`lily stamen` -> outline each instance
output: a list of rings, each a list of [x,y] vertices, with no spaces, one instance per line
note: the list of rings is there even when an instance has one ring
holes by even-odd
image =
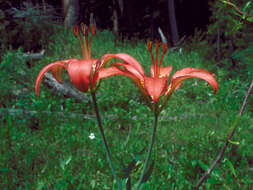
[[[88,47],[88,28],[85,24],[81,23],[81,29],[84,39],[83,39],[85,46],[85,57],[83,58],[88,59],[90,58],[90,55]]]
[[[86,52],[83,45],[82,40],[80,33],[79,28],[78,26],[74,26],[73,29],[73,33],[76,38],[79,38],[79,41],[82,53],[85,58],[86,56]]]
[[[152,51],[152,41],[149,41],[147,44],[147,49],[150,54],[150,55],[152,59],[152,64],[154,65],[154,69],[155,69],[154,58]]]
[[[160,69],[161,65],[161,64],[166,53],[168,49],[168,48],[167,44],[163,43],[162,42],[162,46],[163,52],[160,60],[159,67]]]
[[[158,63],[159,53],[159,42],[156,42],[156,50],[155,48],[156,52],[156,57],[155,70],[155,77],[159,77],[159,67]]]
[[[91,49],[92,39],[95,34],[95,27],[93,23],[91,26],[91,36],[89,42],[89,48],[88,46],[89,50],[88,48],[89,57],[91,57]]]

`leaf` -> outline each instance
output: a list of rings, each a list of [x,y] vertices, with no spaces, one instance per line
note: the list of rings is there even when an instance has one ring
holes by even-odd
[[[236,178],[237,176],[237,175],[233,165],[229,159],[228,161],[227,157],[225,160],[230,169],[230,170],[233,174]]]
[[[247,9],[249,9],[251,5],[251,1],[248,1],[243,8],[243,12],[246,13],[247,11]]]
[[[96,185],[96,181],[95,180],[91,180],[90,183],[90,184],[92,188],[93,189],[94,189]]]
[[[142,183],[146,182],[149,178],[150,177],[154,167],[155,161],[153,160],[149,168],[145,174],[144,175],[143,180],[142,178]]]
[[[201,168],[205,171],[210,167],[201,161],[198,161],[199,164]]]
[[[63,171],[65,169],[65,165],[66,167],[70,162],[72,159],[72,155],[71,155],[66,159],[61,159],[60,162],[60,166],[62,169]]]
[[[236,145],[239,145],[240,143],[236,141],[229,140],[229,143]]]
[[[253,17],[249,17],[246,19],[250,22],[253,22]]]
[[[36,189],[37,190],[42,190],[45,184],[45,182],[41,181],[40,182],[39,180],[38,185]]]
[[[209,177],[207,180],[208,183],[212,185],[215,185],[220,184],[220,181],[213,177]]]
[[[70,155],[66,161],[65,163],[67,166],[72,159],[72,156]]]

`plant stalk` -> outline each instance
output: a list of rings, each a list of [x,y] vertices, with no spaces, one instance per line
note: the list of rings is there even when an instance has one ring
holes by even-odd
[[[152,149],[154,142],[156,133],[158,118],[158,113],[155,113],[154,116],[154,120],[153,125],[152,132],[149,145],[148,150],[148,151],[144,165],[142,172],[136,186],[136,190],[138,190],[140,187],[144,177],[148,164],[149,161],[151,156]]]
[[[92,97],[93,101],[93,103],[96,115],[99,128],[100,133],[103,141],[104,148],[106,151],[107,158],[113,175],[115,179],[119,190],[122,190],[122,187],[119,179],[115,171],[114,166],[112,161],[111,156],[107,143],[104,133],[104,131],[102,125],[101,118],[99,113],[97,104],[96,99],[95,92],[91,92]]]

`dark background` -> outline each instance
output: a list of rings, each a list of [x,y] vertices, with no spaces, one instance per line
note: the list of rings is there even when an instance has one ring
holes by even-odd
[[[122,15],[118,9],[119,21],[119,33],[125,37],[152,38],[159,38],[157,30],[158,26],[160,27],[169,39],[169,31],[168,4],[167,0],[147,0],[143,1],[131,0],[124,0],[124,10]],[[181,37],[185,35],[193,35],[196,29],[205,31],[207,26],[209,24],[209,18],[211,15],[208,4],[209,0],[175,0],[176,17],[177,21],[179,36]],[[79,21],[85,23],[89,22],[89,16],[90,12],[94,12],[97,26],[102,29],[112,29],[112,0],[79,0],[80,8],[80,16]],[[53,1],[44,1],[53,6],[58,14],[62,16],[62,1],[58,0]],[[25,1],[15,0],[10,3],[4,5],[1,9],[13,7],[20,8]],[[41,4],[41,0],[32,0],[28,2],[36,4]],[[151,19],[153,14],[153,20]]]

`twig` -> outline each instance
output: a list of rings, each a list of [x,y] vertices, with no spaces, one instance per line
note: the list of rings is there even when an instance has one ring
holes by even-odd
[[[253,81],[252,79],[251,84],[246,95],[241,108],[239,114],[241,116],[245,108],[247,100],[251,91],[253,87]]]
[[[221,0],[222,3],[223,1],[223,3],[228,5],[232,7],[233,7],[234,10],[238,13],[243,16],[244,15],[247,17],[253,17],[253,15],[249,14],[246,14],[242,11],[234,4],[229,1],[230,0],[224,1]]]
[[[36,53],[30,53],[30,52],[22,54],[24,55],[22,56],[26,59],[38,60],[43,58],[45,54],[45,50],[44,49],[40,51],[42,52]]]
[[[218,163],[220,162],[223,157],[230,140],[233,136],[236,130],[237,122],[238,124],[239,119],[241,116],[245,108],[246,104],[247,101],[250,93],[253,87],[253,79],[249,88],[243,102],[239,113],[232,126],[232,130],[230,134],[228,136],[226,140],[224,145],[218,155],[216,159],[210,167],[201,178],[198,182],[194,189],[194,190],[198,190],[201,185],[209,176]]]
[[[0,118],[6,115],[10,115],[13,116],[17,115],[21,117],[22,117],[25,115],[37,115],[39,112],[37,110],[33,110],[17,108],[2,108],[0,105]],[[90,115],[86,114],[84,117],[83,114],[79,113],[68,112],[67,116],[65,113],[66,112],[56,111],[41,111],[41,113],[50,115],[54,114],[60,117],[74,118],[78,117],[86,119],[94,119],[96,118],[95,115]],[[193,118],[200,116],[200,117],[204,117],[204,115],[191,115],[188,117],[187,115],[184,114],[177,116],[171,116],[165,119],[160,120],[166,122],[170,121],[185,120]],[[117,121],[119,119],[118,115],[114,115],[110,114],[111,115],[106,115],[107,118],[113,121]],[[141,121],[142,121],[146,120],[142,117],[138,118],[134,117],[133,118],[129,118],[130,121],[134,121],[137,119]],[[130,125],[128,135],[130,139],[132,129],[132,125]],[[126,139],[126,141],[125,144],[127,141]]]
[[[47,73],[46,72],[45,77],[43,82],[51,89],[54,94],[58,94],[58,93],[62,94],[67,97],[73,98],[80,102],[85,101],[85,102],[89,101],[89,98],[82,93],[76,89],[71,87],[71,86],[66,83],[60,84],[62,83],[57,82],[53,76],[51,74]]]
[[[168,45],[167,39],[166,38],[160,27],[158,27],[158,32],[160,35],[162,42]]]
[[[27,116],[31,116],[39,114],[39,112],[35,110],[30,110],[14,108],[0,108],[0,118],[5,116],[6,115],[15,116],[20,115],[20,117],[23,117],[27,115]],[[90,119],[94,120],[96,118],[95,115],[90,115],[86,114],[84,115],[80,113],[67,112],[69,113],[67,114],[62,111],[41,111],[41,113],[51,115],[55,115],[59,117],[68,118],[75,118],[79,117],[85,119]],[[112,117],[113,119],[113,116]]]

